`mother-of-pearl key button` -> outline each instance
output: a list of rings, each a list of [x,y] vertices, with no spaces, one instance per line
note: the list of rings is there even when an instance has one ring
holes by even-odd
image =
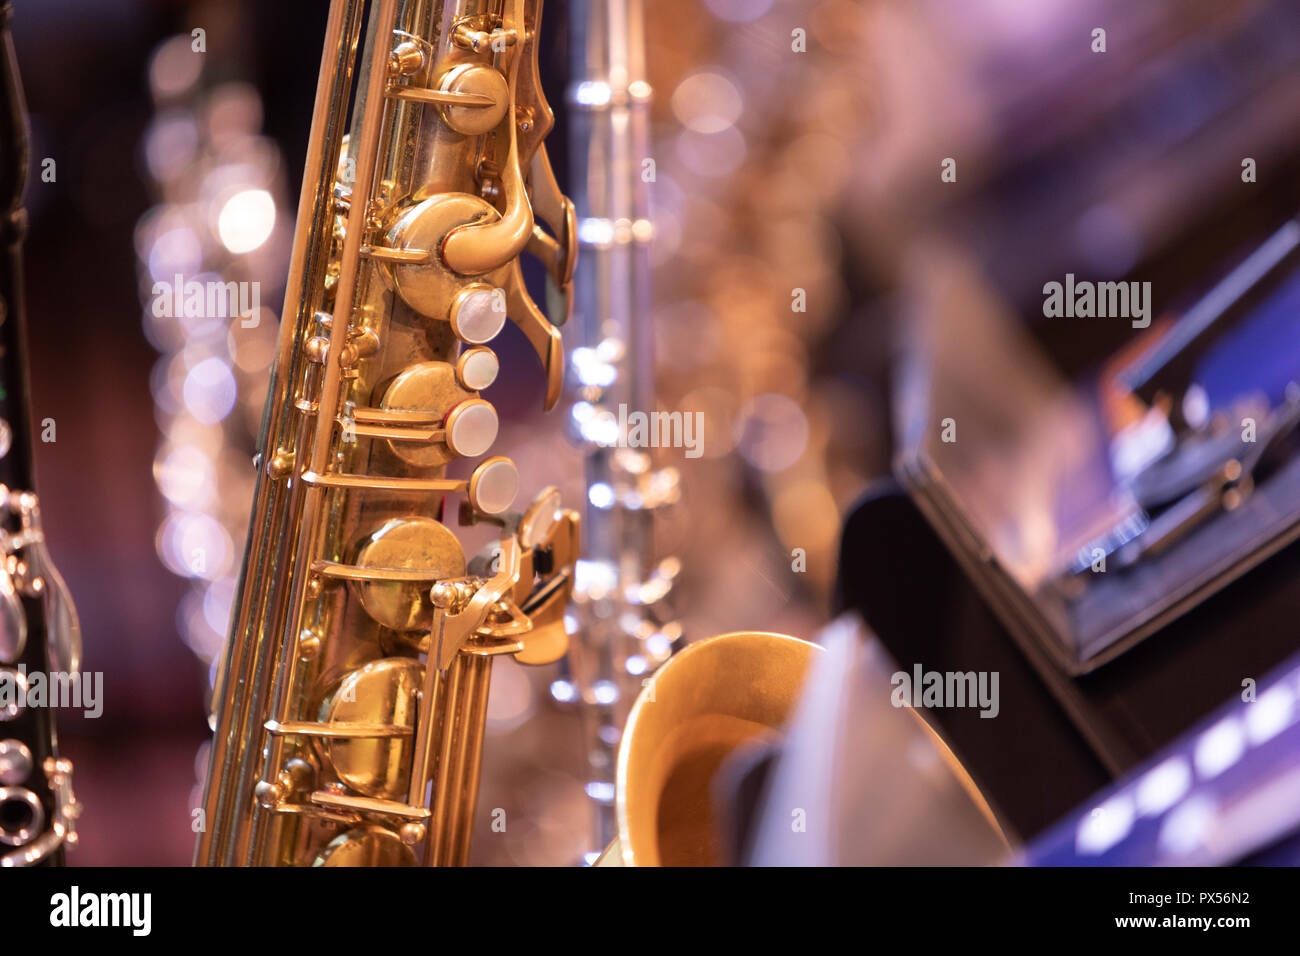
[[[449,318],[454,333],[464,342],[474,345],[481,345],[490,341],[502,330],[507,317],[504,292],[485,285],[475,285],[462,290],[454,299],[451,308]]]
[[[462,457],[476,457],[485,453],[495,441],[498,431],[498,416],[492,405],[483,399],[473,398],[458,404],[448,415],[445,426],[446,444],[456,454]]]
[[[473,472],[468,483],[467,496],[472,507],[481,513],[496,515],[505,512],[513,503],[518,490],[518,472],[512,461],[505,457],[494,457],[481,463]]]
[[[457,378],[463,387],[471,391],[480,391],[492,385],[499,373],[499,361],[493,350],[483,347],[474,347],[461,354],[457,362]]]

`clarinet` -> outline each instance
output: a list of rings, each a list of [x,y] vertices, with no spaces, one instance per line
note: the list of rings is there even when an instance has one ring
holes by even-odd
[[[81,652],[79,623],[66,586],[50,559],[41,528],[39,502],[34,489],[33,446],[27,369],[22,253],[27,217],[21,201],[28,168],[27,114],[10,28],[12,8],[6,3],[0,7],[0,84],[4,89],[0,111],[0,187],[6,205],[3,218],[4,252],[0,266],[0,866],[63,865],[63,847],[76,844],[75,820],[81,810],[71,789],[71,762],[59,756],[52,708],[27,705],[31,675],[77,681]]]

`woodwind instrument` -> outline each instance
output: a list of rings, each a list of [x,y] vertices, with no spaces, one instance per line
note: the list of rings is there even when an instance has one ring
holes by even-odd
[[[656,469],[648,450],[629,447],[619,423],[629,410],[651,412],[655,407],[650,245],[653,239],[646,161],[650,159],[648,115],[652,91],[646,79],[643,4],[638,0],[573,0],[570,5],[573,69],[568,99],[572,117],[573,189],[585,266],[576,281],[575,322],[582,345],[573,351],[572,429],[584,451],[586,545],[579,569],[576,599],[580,625],[567,662],[577,694],[563,686],[560,693],[581,698],[586,726],[589,775],[585,787],[595,809],[595,848],[603,848],[616,836],[614,772],[621,728],[642,683],[681,641],[682,629],[665,608],[680,563],[676,557],[655,558],[654,518],[657,510],[678,501],[678,471],[669,467]]]
[[[28,168],[28,133],[26,107],[10,30],[12,10],[8,2],[0,6],[0,194],[4,200],[4,249],[0,261],[0,867],[63,863],[63,847],[76,844],[75,820],[80,811],[71,786],[72,762],[59,756],[52,706],[39,706],[28,692],[38,677],[45,686],[67,686],[79,680],[81,645],[79,622],[67,588],[49,556],[41,526],[39,501],[34,489],[33,444],[27,367],[22,245],[28,219],[21,201]]]
[[[557,325],[566,317],[577,242],[573,206],[558,190],[542,142],[553,122],[537,76],[540,0],[332,0],[277,356],[270,388],[248,550],[216,700],[215,730],[196,862],[211,865],[441,865],[467,862],[492,658],[505,653],[531,664],[554,662],[567,650],[563,618],[577,549],[578,516],[561,508],[555,489],[542,490],[522,514],[510,512],[520,479],[510,459],[493,455],[453,477],[457,458],[477,459],[489,452],[497,432],[497,411],[479,393],[497,380],[498,357],[488,345],[510,317],[543,362],[547,409],[561,396],[563,358]],[[552,323],[529,296],[519,262],[525,249],[541,260],[549,280]],[[476,559],[465,558],[473,524],[493,534]],[[458,498],[461,536],[451,531],[447,509]]]

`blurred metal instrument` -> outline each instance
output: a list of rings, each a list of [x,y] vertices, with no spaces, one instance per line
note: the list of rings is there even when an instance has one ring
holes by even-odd
[[[599,857],[598,865],[713,865],[728,862],[729,822],[714,807],[714,784],[732,755],[775,739],[794,710],[819,646],[777,633],[738,632],[702,640],[664,662],[662,655],[682,640],[680,624],[657,624],[655,604],[666,596],[682,565],[675,556],[654,564],[650,531],[654,508],[680,497],[677,470],[652,471],[648,460],[629,449],[611,449],[620,402],[635,410],[654,410],[656,398],[649,287],[651,222],[646,219],[646,187],[641,164],[650,151],[643,125],[650,92],[644,76],[641,3],[634,1],[592,0],[574,10],[587,42],[578,44],[572,100],[577,108],[578,157],[586,150],[589,195],[577,197],[581,240],[588,246],[576,304],[590,348],[575,353],[575,376],[582,382],[574,410],[576,430],[589,441],[588,540],[581,567],[610,582],[616,598],[604,623],[581,573],[582,645],[572,650],[576,676],[580,654],[600,654],[608,683],[594,687],[617,702],[631,675],[650,673],[618,736],[597,725],[593,769],[601,765],[600,743],[617,744],[614,797],[617,837]],[[758,399],[776,375],[763,362],[768,323],[781,334],[782,372],[796,359],[802,377],[803,349],[789,334],[790,316],[755,306],[752,286],[778,282],[770,274],[788,267],[802,243],[783,248],[783,260],[764,274],[727,264],[762,230],[793,225],[790,215],[736,219],[737,234],[718,241],[723,222],[716,205],[699,198],[705,242],[673,260],[672,279],[680,296],[684,273],[698,279],[701,299],[735,309],[737,321],[717,323],[728,347],[713,347],[698,331],[715,320],[684,307],[669,311],[668,332],[689,328],[696,354],[663,368],[668,393],[687,409],[704,405],[710,422],[727,418],[715,407],[698,401],[706,356],[715,351],[727,371],[727,394]],[[696,536],[707,537],[710,554],[735,550],[736,529],[753,530],[752,512],[738,507],[733,474],[721,490],[701,479],[703,506],[690,515]],[[744,53],[740,64],[771,66],[780,48],[751,43],[753,30],[726,34]],[[764,206],[769,194],[745,184],[743,196],[726,206]],[[720,194],[712,180],[682,192],[694,197]],[[800,501],[805,510],[821,504],[802,483]],[[714,582],[702,600],[732,601]],[[813,545],[809,523],[802,523],[796,545]],[[722,447],[732,441],[730,422],[715,431]],[[710,99],[676,99],[708,112]],[[780,69],[756,69],[775,85]],[[606,793],[594,772],[588,787]],[[800,445],[783,467],[804,456]],[[795,442],[767,440],[784,451]],[[590,303],[584,297],[584,280],[591,283]],[[611,529],[605,537],[590,525]]]
[[[136,223],[136,240],[145,335],[159,352],[151,384],[161,435],[152,470],[165,505],[155,544],[161,561],[190,585],[178,611],[181,638],[212,671],[226,639],[255,481],[247,463],[255,450],[277,334],[276,309],[288,263],[287,190],[279,146],[261,133],[262,101],[255,87],[232,76],[232,54],[219,52],[217,45],[252,28],[239,5],[228,6],[232,27],[217,32],[206,56],[193,53],[189,32],[166,38],[151,54],[149,76],[155,112],[141,140],[154,204]],[[175,309],[175,286],[222,290],[220,298],[207,296],[201,308]]]
[[[461,479],[446,473],[454,460],[485,455],[497,434],[497,411],[478,394],[496,379],[499,360],[487,345],[511,317],[542,360],[548,409],[560,397],[563,368],[559,332],[529,297],[518,258],[526,248],[543,261],[559,323],[565,316],[576,247],[572,204],[559,192],[541,142],[553,123],[536,71],[540,0],[336,0],[331,4],[277,359],[270,390],[249,545],[217,705],[198,863],[270,865],[440,865],[466,862],[476,794],[492,657],[507,653],[528,664],[554,662],[567,650],[564,616],[577,549],[578,516],[561,508],[555,489],[543,490],[522,515],[509,512],[520,479],[510,459],[490,456]],[[473,533],[455,534],[443,521],[449,495],[461,496],[460,525],[483,524],[484,550],[471,562],[464,551]]]
[[[742,749],[772,743],[795,711],[808,676],[821,650],[817,645],[784,635],[758,632],[736,632],[695,643],[668,662],[650,679],[630,714],[619,753],[617,806],[619,837],[602,856],[599,864],[635,866],[705,866],[725,863],[729,821],[719,819],[714,807],[714,783],[727,760]]]
[[[628,409],[650,412],[655,406],[650,247],[653,236],[645,163],[650,154],[648,129],[651,89],[645,78],[644,9],[640,0],[577,0],[569,5],[574,67],[568,96],[571,112],[574,194],[585,269],[575,279],[575,309],[581,346],[572,352],[572,431],[585,452],[585,547],[576,578],[579,627],[567,661],[572,682],[559,682],[554,689],[561,698],[581,697],[587,736],[588,778],[584,789],[595,807],[594,847],[603,848],[615,837],[614,770],[621,729],[642,682],[671,652],[683,633],[665,606],[681,563],[676,557],[655,558],[654,513],[678,500],[679,480],[676,468],[655,468],[649,450],[629,447],[619,429]]]
[[[62,847],[76,844],[75,820],[81,811],[71,788],[72,762],[59,756],[52,706],[29,706],[29,677],[33,674],[50,683],[79,680],[81,652],[80,625],[66,585],[50,559],[41,526],[39,500],[34,492],[16,490],[34,488],[33,439],[29,408],[22,245],[28,219],[21,201],[28,168],[28,133],[26,107],[10,27],[12,12],[7,2],[0,9],[0,85],[4,101],[0,109],[0,193],[4,198],[4,249],[0,261],[0,693],[0,867],[63,863]]]
[[[177,615],[181,638],[204,665],[209,700],[229,626],[256,478],[247,465],[256,447],[278,327],[275,311],[288,263],[289,229],[283,225],[288,205],[283,158],[277,144],[260,133],[263,101],[255,88],[232,75],[233,52],[222,47],[248,34],[247,5],[226,5],[231,27],[213,31],[206,54],[195,54],[189,32],[167,37],[150,56],[149,81],[155,112],[141,140],[154,203],[136,222],[136,240],[145,336],[160,353],[151,381],[160,438],[152,469],[165,509],[155,540],[158,555],[169,570],[189,582]],[[176,284],[184,284],[188,281],[228,292],[200,309],[169,308]],[[204,740],[195,763],[198,778],[190,806],[198,806],[210,741]],[[250,308],[241,314],[240,299]]]

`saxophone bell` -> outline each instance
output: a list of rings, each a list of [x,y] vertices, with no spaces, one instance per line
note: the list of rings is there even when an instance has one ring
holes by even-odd
[[[822,647],[790,636],[759,632],[734,632],[694,643],[659,668],[640,694],[625,726],[618,757],[616,810],[619,836],[602,856],[601,865],[652,866],[718,866],[726,857],[722,832],[712,808],[712,783],[725,760],[740,748],[774,740],[792,717],[805,681]]]

